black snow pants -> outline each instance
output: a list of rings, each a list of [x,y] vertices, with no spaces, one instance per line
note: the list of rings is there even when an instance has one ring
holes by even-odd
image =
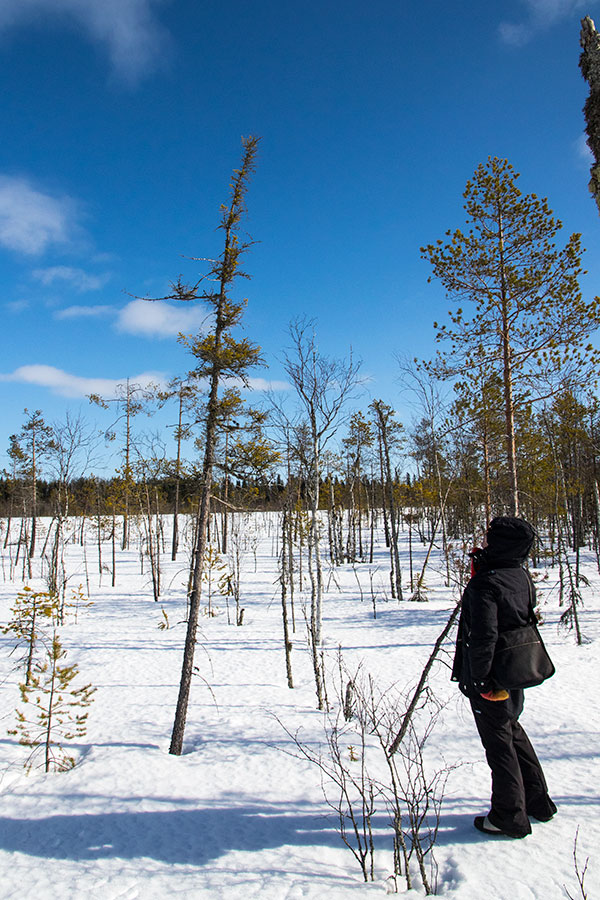
[[[470,700],[475,721],[492,775],[492,787],[491,806],[488,816],[491,823],[509,834],[524,835],[531,833],[530,816],[542,819],[549,819],[557,809],[549,796],[543,771],[529,738],[517,719],[523,708],[523,690],[510,691],[510,698],[504,701],[489,701],[479,697]]]

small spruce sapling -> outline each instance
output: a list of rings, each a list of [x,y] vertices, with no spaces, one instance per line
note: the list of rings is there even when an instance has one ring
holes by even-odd
[[[71,592],[71,601],[68,603],[63,603],[63,610],[73,610],[74,620],[77,624],[79,610],[82,609],[91,607],[93,603],[84,593],[82,583],[77,588],[73,588]]]
[[[220,555],[210,544],[205,551],[203,562],[202,576],[201,580],[206,583],[208,599],[208,603],[203,612],[206,616],[211,617],[218,615],[218,609],[213,606],[212,599],[216,588],[219,594],[224,595],[228,593],[228,579],[227,568]]]

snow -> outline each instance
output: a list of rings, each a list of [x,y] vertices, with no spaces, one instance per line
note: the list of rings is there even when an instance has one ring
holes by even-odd
[[[336,816],[324,800],[319,769],[299,754],[290,734],[314,749],[324,744],[323,714],[318,712],[302,607],[308,591],[297,592],[292,661],[295,689],[287,688],[277,572],[277,515],[257,513],[240,521],[254,535],[242,557],[243,626],[228,623],[225,597],[213,597],[219,615],[202,617],[183,756],[174,757],[168,751],[178,687],[185,630],[186,553],[174,563],[162,556],[164,594],[154,603],[147,561],[141,574],[139,550],[118,551],[116,587],[105,570],[100,584],[93,540],[84,554],[74,540],[67,547],[66,566],[72,588],[81,583],[87,595],[86,567],[93,607],[83,608],[60,629],[68,663],[79,665],[79,681],[96,685],[85,738],[72,746],[77,766],[61,774],[23,770],[25,751],[6,730],[14,726],[20,676],[10,635],[0,636],[1,729],[0,734],[0,898],[83,898],[161,900],[168,897],[291,900],[381,895],[392,888],[391,832],[383,805],[375,814],[375,881],[365,883],[356,861],[338,836]],[[429,683],[444,708],[426,747],[426,764],[450,766],[435,853],[438,866],[438,893],[449,900],[545,900],[580,895],[573,860],[573,844],[577,828],[579,867],[590,857],[585,886],[592,899],[600,888],[599,701],[600,578],[593,555],[586,556],[581,623],[587,642],[578,648],[573,633],[560,628],[556,571],[540,569],[538,586],[545,617],[543,634],[558,671],[553,679],[527,693],[522,721],[540,757],[559,813],[549,824],[533,823],[533,834],[521,841],[487,838],[473,829],[472,818],[488,810],[490,778],[468,705],[448,678],[447,664],[436,662]],[[381,538],[374,563],[327,570],[323,631],[329,700],[334,706],[340,645],[347,670],[372,674],[379,688],[411,689],[454,606],[457,590],[446,587],[439,553],[427,573],[428,603],[389,600],[388,558]],[[0,592],[0,619],[5,623],[22,581],[10,582],[6,548]],[[424,896],[417,874],[411,892],[398,877],[398,892],[408,897]],[[32,587],[45,589],[38,559]],[[372,618],[371,579],[377,596],[377,619]],[[162,608],[170,627],[161,631]],[[104,545],[103,559],[110,562],[110,547]],[[407,549],[403,542],[402,559],[407,570]]]

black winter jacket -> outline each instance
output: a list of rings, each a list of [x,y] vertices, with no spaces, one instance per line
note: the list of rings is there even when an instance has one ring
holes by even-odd
[[[470,698],[502,686],[494,684],[490,674],[498,635],[503,632],[526,625],[529,619],[530,602],[535,605],[535,590],[529,575],[522,567],[524,559],[516,560],[498,560],[495,567],[491,566],[492,561],[481,560],[479,569],[468,583],[463,594],[452,680],[458,682],[461,692]]]

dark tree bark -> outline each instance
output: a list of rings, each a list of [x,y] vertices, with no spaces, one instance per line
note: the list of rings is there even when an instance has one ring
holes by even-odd
[[[259,348],[245,339],[236,342],[230,335],[230,329],[239,323],[245,307],[245,303],[234,303],[227,294],[233,281],[244,274],[238,268],[240,256],[250,245],[239,243],[237,235],[239,223],[245,211],[245,197],[257,150],[258,138],[252,137],[244,140],[244,152],[240,168],[234,172],[229,206],[222,207],[221,228],[225,233],[224,250],[210,270],[210,278],[218,283],[218,290],[199,294],[197,285],[187,289],[178,281],[172,297],[190,301],[199,298],[205,300],[214,311],[214,326],[211,333],[187,345],[200,363],[193,374],[199,378],[208,378],[209,392],[205,418],[204,451],[201,480],[201,488],[193,560],[193,571],[189,603],[189,611],[179,692],[170,748],[170,754],[180,755],[182,751],[192,677],[194,669],[194,657],[200,605],[202,566],[207,545],[215,450],[221,418],[219,389],[223,380],[232,377],[245,378],[248,368],[260,363]]]

